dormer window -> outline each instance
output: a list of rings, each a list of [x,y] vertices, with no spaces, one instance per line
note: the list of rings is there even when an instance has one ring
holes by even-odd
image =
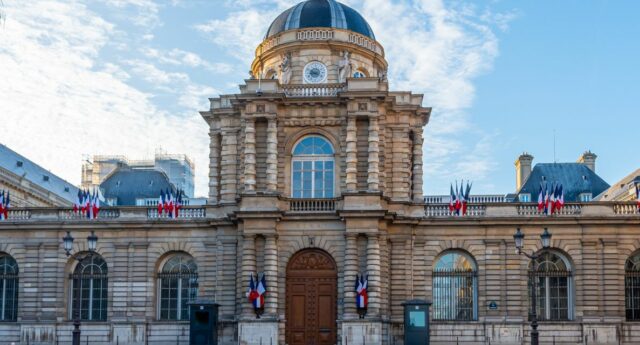
[[[519,194],[518,197],[520,202],[525,203],[531,202],[531,194],[529,193],[522,193],[524,194]]]
[[[593,197],[592,193],[583,193],[579,194],[579,201],[582,202],[588,202],[592,201]]]

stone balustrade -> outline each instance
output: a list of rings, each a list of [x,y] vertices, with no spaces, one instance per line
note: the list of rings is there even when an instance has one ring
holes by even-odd
[[[300,84],[294,84],[282,86],[283,91],[287,97],[336,97],[338,93],[344,91],[345,87],[345,84],[316,84],[312,85]]]
[[[475,218],[483,218],[487,219],[511,217],[536,218],[591,217],[640,217],[640,213],[636,202],[606,202],[568,203],[558,212],[549,217],[538,210],[536,203],[469,203],[466,216],[459,216],[449,210],[449,204],[428,204],[424,206],[424,218],[449,218],[454,219]],[[37,221],[73,221],[86,222],[95,221],[78,212],[74,212],[71,208],[12,208],[8,213],[8,220],[0,220],[0,225],[4,223],[11,223]],[[128,220],[137,221],[173,219],[164,213],[158,214],[157,208],[153,207],[137,206],[133,207],[107,207],[101,208],[97,221],[121,221]],[[342,198],[322,199],[294,199],[282,198],[282,211],[300,214],[334,213],[342,209],[343,203]],[[217,207],[209,204],[209,206],[184,206],[179,213],[178,220],[195,220],[207,218],[207,207]],[[213,212],[208,218],[215,217]]]

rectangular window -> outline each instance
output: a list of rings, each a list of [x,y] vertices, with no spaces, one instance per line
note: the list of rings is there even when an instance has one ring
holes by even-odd
[[[579,196],[580,202],[588,202],[592,201],[593,197],[592,198],[592,193],[581,193]]]
[[[525,203],[531,202],[531,194],[526,193],[524,194],[519,194],[519,201]]]

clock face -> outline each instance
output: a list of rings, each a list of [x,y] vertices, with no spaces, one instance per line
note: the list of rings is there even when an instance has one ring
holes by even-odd
[[[304,69],[304,79],[305,83],[316,84],[325,82],[327,77],[327,67],[323,64],[319,62],[315,61],[306,65]]]

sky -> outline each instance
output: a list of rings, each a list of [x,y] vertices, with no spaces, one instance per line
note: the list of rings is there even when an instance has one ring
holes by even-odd
[[[515,159],[524,151],[531,153],[537,162],[575,162],[586,149],[597,154],[596,172],[612,184],[640,166],[637,132],[639,115],[635,101],[640,99],[640,24],[636,17],[640,10],[640,1],[569,0],[521,1],[493,0],[480,1],[406,0],[343,0],[365,16],[386,51],[391,89],[425,94],[423,106],[433,107],[430,122],[425,129],[424,186],[426,194],[448,194],[450,183],[463,179],[473,181],[472,194],[503,194],[515,191]],[[208,98],[238,92],[238,86],[247,76],[255,51],[273,18],[298,2],[294,0],[0,0],[0,142],[74,184],[79,184],[82,160],[96,154],[123,154],[135,159],[151,158],[155,152],[186,153],[196,162],[196,195],[207,195],[208,127],[197,111],[208,109]]]

